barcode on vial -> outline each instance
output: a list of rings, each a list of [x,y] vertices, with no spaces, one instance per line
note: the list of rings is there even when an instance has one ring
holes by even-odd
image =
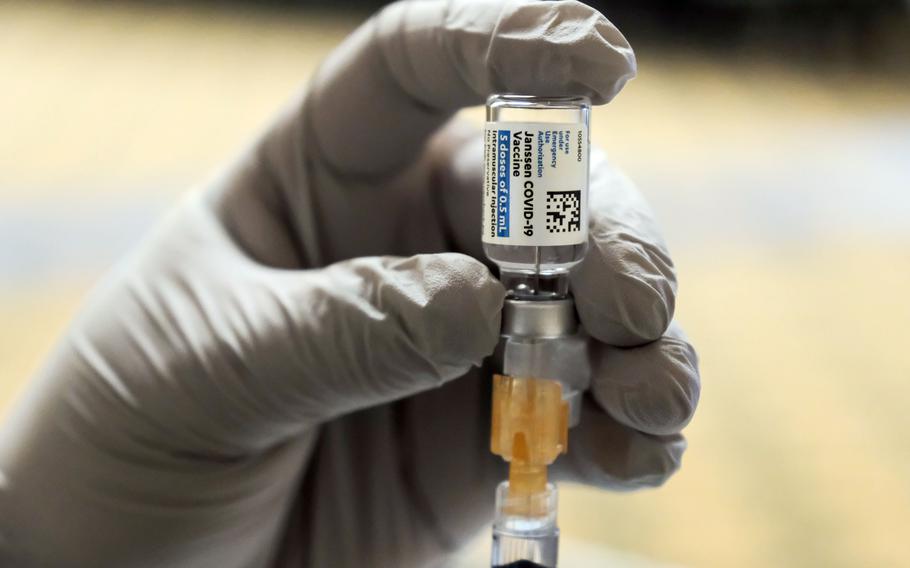
[[[574,191],[546,191],[546,229],[548,233],[563,233],[581,231],[581,190]]]

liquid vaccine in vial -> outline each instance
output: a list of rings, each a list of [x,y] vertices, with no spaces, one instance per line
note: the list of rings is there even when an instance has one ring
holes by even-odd
[[[493,95],[487,101],[487,119],[484,136],[483,246],[486,256],[500,267],[500,278],[512,297],[523,299],[549,299],[566,297],[568,293],[568,271],[583,258],[587,248],[589,135],[590,101],[584,97],[541,97],[518,95]]]

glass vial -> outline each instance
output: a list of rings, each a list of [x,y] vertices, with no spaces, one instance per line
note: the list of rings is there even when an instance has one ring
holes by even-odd
[[[482,240],[486,256],[499,266],[501,279],[512,297],[531,300],[560,298],[568,295],[568,271],[583,258],[587,249],[590,101],[585,97],[542,97],[518,95],[495,95],[488,98],[485,134],[485,166]]]

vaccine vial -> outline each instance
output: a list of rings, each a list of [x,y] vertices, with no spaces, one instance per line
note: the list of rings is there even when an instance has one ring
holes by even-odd
[[[568,273],[583,257],[587,249],[590,101],[585,97],[543,97],[519,95],[492,95],[487,102],[484,138],[483,245],[485,253],[500,268],[500,278],[513,298],[528,300],[565,298],[568,293]]]

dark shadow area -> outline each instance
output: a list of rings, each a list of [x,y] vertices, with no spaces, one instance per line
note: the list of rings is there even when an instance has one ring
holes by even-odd
[[[868,72],[910,76],[910,2],[903,0],[611,0],[590,2],[615,22],[635,46],[665,50],[694,51],[725,58],[745,56],[771,60],[821,72]],[[327,0],[273,0],[214,2],[210,0],[196,0],[194,4],[233,10],[252,9],[274,11],[316,10],[347,13],[364,17],[388,3],[380,0],[351,0],[343,3]],[[151,5],[187,5],[176,0],[134,0]]]

